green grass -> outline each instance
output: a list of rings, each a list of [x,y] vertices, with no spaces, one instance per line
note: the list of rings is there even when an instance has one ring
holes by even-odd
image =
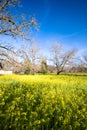
[[[85,74],[75,74],[73,75],[57,75],[59,76],[53,75],[24,75],[16,75],[0,76],[0,130],[10,130],[8,129],[15,130],[86,130],[87,128],[87,75]]]

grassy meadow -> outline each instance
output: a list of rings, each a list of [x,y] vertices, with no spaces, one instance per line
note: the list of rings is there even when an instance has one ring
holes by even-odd
[[[87,130],[87,75],[85,74],[80,74],[76,75],[57,75],[59,76],[53,75],[14,75],[0,76],[0,130]]]

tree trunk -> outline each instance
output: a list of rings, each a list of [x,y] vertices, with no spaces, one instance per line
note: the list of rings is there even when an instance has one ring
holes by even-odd
[[[63,71],[57,71],[57,75],[58,75]]]
[[[61,74],[59,73],[61,72],[57,71],[57,75]]]

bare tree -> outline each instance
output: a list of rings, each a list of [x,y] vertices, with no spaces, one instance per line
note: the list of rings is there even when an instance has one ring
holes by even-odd
[[[31,38],[29,37],[27,37],[27,33],[25,32],[30,32],[31,27],[34,25],[35,28],[37,25],[37,23],[35,19],[33,18],[32,18],[28,20],[28,17],[27,20],[23,18],[23,15],[19,16],[19,19],[16,19],[16,15],[13,15],[11,10],[14,8],[14,12],[15,11],[18,4],[19,4],[19,0],[0,0],[0,35],[9,36],[11,36],[13,38],[17,38],[18,36],[24,38],[26,40],[30,40],[31,42]],[[4,64],[2,63],[6,63],[8,62],[12,64],[16,64],[14,65],[17,66],[19,65],[20,67],[20,63],[17,63],[19,62],[15,60],[16,54],[15,56],[11,56],[17,53],[13,51],[15,50],[14,49],[8,45],[5,45],[3,41],[3,44],[1,41],[0,46],[0,65],[2,69]],[[21,20],[20,18],[21,16]]]
[[[21,67],[17,67],[19,72],[22,67],[22,72],[24,72],[26,74],[30,74],[28,73],[33,74],[35,74],[39,69],[40,64],[39,66],[40,58],[40,52],[39,54],[40,50],[40,49],[38,45],[35,45],[34,43],[30,45],[26,45],[22,46],[22,47],[19,51],[19,56],[21,60]]]
[[[53,44],[53,46],[51,48],[51,60],[55,66],[56,67],[57,75],[64,71],[65,67],[71,63],[72,61],[73,56],[75,55],[76,51],[75,49],[65,52],[63,47],[58,43],[57,43]]]

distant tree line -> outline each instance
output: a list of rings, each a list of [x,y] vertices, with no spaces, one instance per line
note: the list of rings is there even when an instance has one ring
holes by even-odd
[[[9,67],[14,73],[23,74],[33,74],[40,73],[38,74],[56,73],[58,76],[61,73],[76,73],[87,72],[87,56],[86,54],[81,57],[77,57],[77,51],[76,49],[68,50],[65,49],[57,42],[50,47],[49,52],[50,57],[47,56],[47,57],[40,53],[42,52],[39,46],[34,44],[34,43],[30,45],[27,45],[21,48],[14,52],[14,50],[15,49],[9,50],[13,52],[10,53],[9,51],[9,56],[6,54],[7,58],[6,56],[6,60],[4,56],[4,61],[0,63],[0,68],[2,69],[9,70]]]

